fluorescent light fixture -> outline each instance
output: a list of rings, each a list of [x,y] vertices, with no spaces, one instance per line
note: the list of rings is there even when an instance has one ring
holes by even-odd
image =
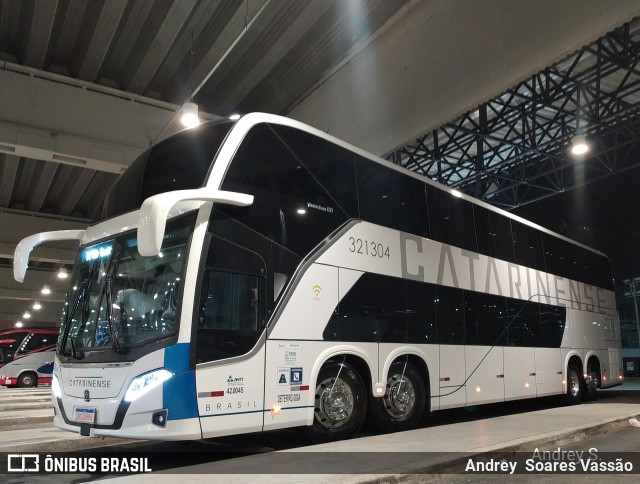
[[[229,119],[233,121],[240,119],[240,114],[233,114],[229,116]]]
[[[42,308],[41,304],[37,301],[33,303],[32,309],[36,310],[36,311],[41,309]]]
[[[42,289],[41,292],[43,295],[47,295],[51,294],[51,289],[49,285],[47,284],[45,284]]]
[[[60,279],[65,279],[68,277],[68,273],[66,269],[67,268],[61,267],[57,273],[57,277]]]
[[[586,136],[582,135],[577,135],[573,137],[571,143],[571,147],[570,149],[572,154],[576,156],[580,156],[585,154],[590,150],[587,140]]]
[[[180,120],[183,125],[188,128],[192,128],[198,126],[200,123],[198,115],[198,108],[197,104],[191,102],[187,102],[182,106],[181,111],[182,112]]]

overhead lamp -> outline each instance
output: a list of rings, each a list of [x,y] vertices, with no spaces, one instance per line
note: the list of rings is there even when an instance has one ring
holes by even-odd
[[[41,292],[43,295],[47,295],[51,294],[51,289],[49,285],[47,284],[45,284],[42,289]]]
[[[240,114],[235,113],[229,116],[229,118],[230,120],[235,121],[240,119]]]
[[[194,103],[190,102],[186,102],[181,109],[181,116],[180,120],[183,125],[188,128],[192,128],[198,126],[200,123],[198,115],[198,105]]]
[[[31,314],[27,311],[23,314],[23,319],[29,319],[31,318]]]
[[[39,311],[42,307],[41,304],[37,301],[33,304],[32,308],[37,311],[38,309]]]
[[[60,279],[65,279],[69,276],[68,275],[66,268],[62,267],[61,267],[57,273],[57,277]]]
[[[14,326],[18,328],[22,328],[23,326],[23,322],[21,321],[17,321]]]
[[[571,145],[571,149],[570,147],[571,153],[575,156],[581,156],[587,153],[590,148],[587,139],[586,135],[577,135],[572,138]]]

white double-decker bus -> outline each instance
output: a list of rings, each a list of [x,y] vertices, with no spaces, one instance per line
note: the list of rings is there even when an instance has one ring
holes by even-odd
[[[416,426],[426,411],[559,394],[575,404],[622,380],[619,327],[607,258],[600,253],[394,165],[300,123],[277,116],[255,113],[234,122],[209,123],[170,137],[143,153],[116,182],[105,202],[101,220],[83,231],[44,232],[24,239],[16,249],[15,278],[22,281],[31,249],[48,240],[76,239],[80,245],[70,284],[56,354],[52,390],[56,426],[85,435],[175,440],[202,438],[303,426],[316,441],[346,438],[358,431],[368,413],[385,432]]]

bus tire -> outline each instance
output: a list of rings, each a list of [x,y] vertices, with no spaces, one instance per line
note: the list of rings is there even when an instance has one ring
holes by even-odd
[[[17,382],[19,388],[28,388],[35,387],[37,382],[37,375],[31,372],[25,372],[20,375]]]
[[[587,372],[586,370],[587,377],[585,383],[584,401],[588,401],[595,400],[597,397],[597,390],[600,380],[599,370],[592,360],[590,360],[587,365]]]
[[[361,378],[356,369],[347,363],[331,362],[320,370],[318,377],[315,391],[314,414],[313,425],[306,429],[309,438],[315,442],[320,443],[343,439],[351,437],[359,431],[366,417],[367,404],[365,387]]]
[[[419,423],[425,410],[426,394],[424,383],[416,367],[409,362],[396,361],[392,364],[389,370],[386,385],[385,397],[373,398],[371,402],[371,411],[374,422],[379,429],[385,432],[392,432],[406,430],[416,427]]]
[[[571,405],[575,405],[581,403],[583,391],[582,380],[579,369],[573,364],[569,364],[567,371],[567,389],[566,398],[567,404]]]

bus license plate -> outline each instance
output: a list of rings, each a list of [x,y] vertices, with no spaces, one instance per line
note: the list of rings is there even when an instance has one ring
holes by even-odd
[[[96,408],[78,407],[74,407],[74,419],[76,422],[87,423],[93,424],[95,422]]]

